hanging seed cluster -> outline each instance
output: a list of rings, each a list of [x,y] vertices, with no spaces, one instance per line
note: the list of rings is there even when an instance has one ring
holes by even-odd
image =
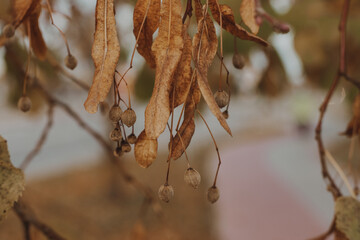
[[[103,102],[110,91],[112,84],[115,96],[114,104],[109,111],[109,120],[115,125],[110,134],[110,139],[116,143],[114,154],[118,156],[131,151],[131,144],[134,144],[134,156],[140,167],[147,168],[156,160],[158,147],[158,138],[166,130],[170,131],[168,167],[165,184],[161,186],[158,192],[159,198],[168,203],[174,194],[174,189],[169,183],[169,176],[170,162],[179,158],[186,152],[195,131],[195,113],[198,112],[197,107],[202,97],[223,128],[231,135],[231,131],[226,121],[229,116],[230,89],[228,77],[226,81],[227,85],[225,89],[221,87],[223,69],[227,69],[222,60],[222,45],[220,53],[221,66],[219,80],[219,89],[213,93],[207,80],[208,69],[217,55],[219,41],[216,32],[214,22],[237,38],[253,41],[264,46],[269,45],[266,41],[247,31],[235,22],[233,13],[230,7],[224,4],[219,4],[217,0],[209,0],[206,4],[202,4],[200,0],[190,0],[187,8],[183,11],[181,1],[173,0],[137,0],[134,10],[133,18],[137,52],[144,57],[145,61],[156,72],[153,92],[145,111],[145,128],[137,138],[134,132],[134,125],[136,121],[136,112],[131,108],[130,95],[128,101],[122,98],[119,91],[122,82],[129,89],[125,76],[132,66],[132,58],[129,67],[123,74],[117,72],[116,67],[120,54],[119,40],[117,36],[113,6],[113,0],[98,0],[96,7],[96,27],[94,38],[92,57],[96,68],[92,85],[84,105],[88,112],[93,113],[97,111],[99,103]],[[190,166],[189,160],[186,156],[188,167],[184,175],[184,181],[190,186],[197,190],[201,180],[200,174]],[[209,190],[207,199],[213,204],[219,197],[216,183],[219,167],[218,166],[213,186]],[[194,8],[197,26],[197,32],[192,39],[188,32],[193,9],[192,4]],[[234,67],[242,68],[245,61],[241,55],[237,53],[234,57]],[[174,119],[174,112],[178,108],[181,113],[179,119]],[[205,121],[217,150],[217,145],[209,127]],[[126,127],[132,128],[131,134],[127,135],[125,131]],[[69,58],[66,65],[72,66]],[[121,108],[124,102],[126,109]],[[219,109],[227,107],[223,112]],[[157,37],[152,36],[158,31]]]
[[[128,69],[121,74],[116,69],[120,55],[120,47],[116,25],[114,6],[114,0],[97,0],[95,14],[95,30],[91,56],[95,66],[93,80],[84,107],[90,113],[98,112],[99,105],[101,112],[106,112],[108,108],[105,101],[110,91],[114,89],[114,100],[112,106],[108,111],[108,117],[113,126],[109,134],[110,140],[114,142],[114,155],[118,157],[131,151],[133,144],[135,158],[140,167],[147,168],[156,160],[158,148],[158,138],[165,130],[170,132],[168,157],[166,162],[168,166],[165,183],[159,190],[159,198],[168,203],[175,193],[169,182],[170,163],[185,154],[188,166],[183,180],[194,189],[198,189],[201,179],[199,172],[192,168],[186,153],[195,131],[195,117],[196,113],[201,117],[209,131],[217,152],[219,162],[213,184],[208,193],[207,198],[213,204],[219,197],[216,182],[221,161],[216,141],[207,123],[197,108],[202,97],[210,110],[227,133],[231,136],[231,131],[228,125],[230,97],[229,73],[223,61],[223,30],[227,31],[234,36],[234,48],[233,65],[240,70],[245,64],[244,58],[236,49],[236,39],[251,41],[266,47],[268,43],[256,35],[260,25],[260,12],[255,13],[254,1],[242,1],[240,12],[244,23],[250,28],[251,33],[235,22],[234,12],[227,4],[219,4],[219,0],[192,0],[187,0],[186,9],[182,9],[182,0],[137,0],[134,10],[133,23],[136,42]],[[134,132],[137,115],[131,106],[130,89],[125,76],[133,66],[133,58],[136,50],[155,71],[154,87],[145,111],[145,127],[138,137]],[[40,30],[38,21],[42,8],[39,0],[20,1],[15,0],[14,9],[14,20],[3,27],[2,34],[5,38],[13,37],[17,28],[23,24],[27,31],[31,50],[38,59],[42,60],[46,59],[47,47]],[[211,89],[208,80],[208,69],[216,57],[220,59],[219,84],[218,89]],[[64,33],[56,26],[64,40],[68,53],[64,61],[65,66],[72,70],[78,65],[77,59],[72,55]],[[31,109],[31,100],[26,96],[27,76],[25,75],[23,94],[18,103],[19,109],[25,112]],[[193,10],[196,20],[196,34],[192,37],[188,34]],[[119,90],[125,86],[128,91],[128,99],[122,97]],[[47,8],[53,25],[51,4],[47,3]],[[215,24],[219,25],[221,30],[220,37],[216,34]],[[179,119],[174,119],[174,111],[180,112]],[[221,86],[224,81],[226,86]]]

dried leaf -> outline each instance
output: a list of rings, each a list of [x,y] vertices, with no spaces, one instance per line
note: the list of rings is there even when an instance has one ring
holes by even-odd
[[[216,54],[217,48],[217,38],[214,25],[208,14],[206,17],[206,21],[204,21],[204,17],[200,18],[200,13],[202,8],[199,0],[196,0],[195,3],[196,13],[198,20],[198,31],[194,37],[193,42],[193,56],[194,62],[197,72],[197,77],[198,85],[204,98],[204,99],[212,112],[217,118],[220,123],[227,132],[231,135],[231,131],[216,102],[213,95],[208,82],[207,79],[208,66],[210,65],[213,59]]]
[[[154,53],[151,48],[153,41],[153,35],[156,30],[159,26],[160,18],[160,0],[138,0],[135,6],[134,11],[133,18],[134,26],[133,33],[137,39],[143,20],[146,15],[146,18],[137,43],[137,47],[138,53],[142,55],[150,67],[153,68],[156,66]]]
[[[222,19],[222,27],[231,34],[244,40],[249,40],[260,44],[264,46],[268,46],[268,43],[264,40],[251,33],[247,32],[247,31],[235,22],[234,16],[233,12],[229,6],[224,4],[218,4],[218,0],[209,0],[209,7],[215,20],[219,25],[220,23],[220,13],[221,11]],[[219,10],[220,7],[220,12]]]
[[[147,136],[145,130],[143,130],[140,135],[139,135],[135,144],[134,152],[136,161],[141,167],[146,168],[150,166],[154,161],[156,159],[157,153],[158,144],[157,139],[152,139]]]
[[[27,33],[30,38],[30,45],[34,53],[37,57],[38,59],[43,60],[46,58],[47,48],[40,29],[39,26],[38,20],[42,9],[40,4],[38,4],[29,16],[26,22],[26,25],[29,24],[29,28],[27,28],[31,31]]]
[[[201,95],[199,88],[196,81],[194,81],[190,90],[189,95],[186,102],[184,114],[184,119],[178,131],[173,140],[172,145],[171,157],[175,160],[179,158],[182,155],[189,145],[195,131],[195,124],[194,117],[196,106],[200,101]]]
[[[12,25],[16,28],[35,10],[40,4],[40,0],[13,0],[12,2],[12,6],[14,18]]]
[[[104,101],[111,87],[113,80],[113,78],[120,54],[120,47],[117,35],[115,18],[113,0],[97,0],[95,17],[96,15],[96,24],[94,38],[94,42],[92,48],[92,56],[95,66],[95,71],[92,85],[85,103],[85,108],[89,113],[93,113],[97,112],[97,108],[99,103]]]
[[[256,5],[255,0],[242,0],[240,7],[240,13],[243,21],[250,29],[254,34],[257,34],[259,30],[259,26],[256,22],[255,17],[256,19]]]
[[[22,170],[16,168],[11,164],[6,141],[0,135],[0,221],[4,219],[8,211],[18,199],[21,196],[24,189],[24,176]]]
[[[182,33],[181,1],[175,0],[162,0],[161,16],[161,20],[159,28],[159,33],[151,49],[155,52],[156,62],[156,73],[155,82],[152,95],[149,103],[145,111],[145,128],[147,136],[154,139],[158,137],[165,129],[170,113],[170,103],[169,98],[171,90],[172,81],[175,71],[180,60],[184,43]]]
[[[3,138],[0,135],[0,162],[5,162],[10,163],[10,157],[7,145],[7,141]]]
[[[192,52],[192,42],[190,37],[187,31],[188,25],[184,24],[182,32],[184,41],[184,46],[181,58],[179,63],[174,74],[173,81],[172,85],[176,87],[175,88],[174,108],[184,103],[186,99],[188,89],[191,82],[192,72],[191,62]],[[170,106],[173,102],[172,97],[172,93],[170,96]]]
[[[342,233],[350,240],[355,240],[360,239],[360,202],[352,197],[340,197],[336,200],[335,207],[336,225],[336,229]]]

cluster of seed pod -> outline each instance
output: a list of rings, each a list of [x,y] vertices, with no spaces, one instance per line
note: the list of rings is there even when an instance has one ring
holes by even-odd
[[[186,171],[185,170],[184,179],[185,183],[192,187],[196,190],[199,186],[201,181],[201,176],[198,171],[191,167],[188,167]],[[161,185],[158,191],[158,195],[159,199],[167,203],[173,198],[174,194],[174,188],[166,182],[164,185]],[[214,185],[208,189],[207,194],[207,200],[211,203],[215,203],[219,198],[219,193],[218,188]]]
[[[114,156],[120,156],[126,153],[131,151],[131,144],[135,144],[137,138],[133,131],[133,127],[136,121],[136,115],[135,111],[131,108],[129,108],[123,112],[119,105],[115,104],[110,108],[109,114],[109,118],[111,122],[115,125],[114,129],[111,131],[109,136],[112,141],[117,142],[117,146],[114,151]],[[130,135],[126,136],[124,125],[132,128],[132,132]],[[120,129],[123,128],[123,131]],[[123,135],[124,132],[124,137]]]

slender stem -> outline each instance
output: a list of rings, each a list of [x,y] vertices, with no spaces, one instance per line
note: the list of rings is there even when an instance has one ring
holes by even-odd
[[[43,146],[47,139],[48,134],[53,124],[54,106],[55,105],[51,102],[49,102],[49,107],[47,115],[47,122],[38,141],[33,150],[29,153],[21,164],[20,167],[22,170],[25,170],[28,165],[41,150]]]
[[[221,163],[221,159],[219,151],[218,146],[214,137],[206,121],[198,109],[196,109],[196,110],[201,118],[205,124],[212,138],[213,142],[214,143],[218,158],[218,164],[215,177],[214,180],[213,186],[216,186],[216,183],[220,167]]]
[[[339,49],[340,55],[340,59],[337,73],[327,94],[319,110],[320,114],[317,126],[315,130],[316,135],[315,137],[318,143],[318,147],[319,151],[321,166],[323,178],[328,180],[332,194],[335,199],[343,194],[341,193],[339,188],[336,184],[331,176],[328,171],[327,166],[325,159],[325,149],[323,144],[322,135],[322,129],[323,119],[331,98],[335,90],[343,75],[346,75],[346,28],[350,4],[350,0],[344,0],[342,12],[339,25],[340,39]]]
[[[65,43],[67,49],[68,55],[72,55],[71,54],[68,42],[66,37],[62,30],[55,24],[52,16],[53,11],[52,10],[49,0],[46,0],[47,4],[47,7],[48,9],[51,22],[52,25],[55,26],[55,27],[59,32]],[[106,28],[106,20],[105,22],[105,30]],[[106,9],[105,10],[106,12]],[[105,15],[106,17],[106,14]]]

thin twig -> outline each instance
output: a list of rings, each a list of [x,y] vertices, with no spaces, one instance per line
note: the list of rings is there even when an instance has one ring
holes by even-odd
[[[321,166],[323,178],[328,180],[332,194],[335,199],[343,194],[341,193],[339,188],[336,184],[331,176],[328,171],[327,166],[325,159],[325,149],[323,144],[322,135],[322,127],[323,119],[331,98],[337,86],[340,81],[342,76],[346,76],[346,28],[350,4],[350,0],[344,0],[342,12],[339,25],[340,39],[339,49],[340,59],[337,73],[327,94],[319,110],[320,114],[317,126],[315,130],[316,135],[316,139],[318,143],[318,146],[320,157]]]
[[[327,240],[325,239],[329,236],[335,231],[336,227],[335,217],[334,217],[330,226],[328,230],[324,233],[319,236],[318,236],[314,238],[308,239],[311,240]]]
[[[52,25],[55,26],[55,27],[59,32],[65,43],[67,49],[68,55],[71,55],[70,48],[66,37],[62,30],[55,24],[52,16],[53,11],[52,10],[49,0],[46,0],[47,5],[48,9],[51,22]]]
[[[55,105],[51,102],[49,102],[49,107],[47,115],[47,122],[38,141],[33,150],[29,153],[19,167],[23,170],[27,169],[26,168],[32,160],[41,150],[47,138],[49,132],[53,124],[53,116],[54,110],[53,112],[54,106]]]
[[[44,234],[48,239],[55,240],[65,240],[65,238],[63,237],[54,230],[49,226],[43,222],[38,219],[37,218],[30,208],[21,200],[18,201],[18,202],[14,204],[14,209],[16,213],[22,222],[25,228],[25,234],[26,240],[30,240],[30,236],[27,229],[30,225],[34,226],[36,228]]]

